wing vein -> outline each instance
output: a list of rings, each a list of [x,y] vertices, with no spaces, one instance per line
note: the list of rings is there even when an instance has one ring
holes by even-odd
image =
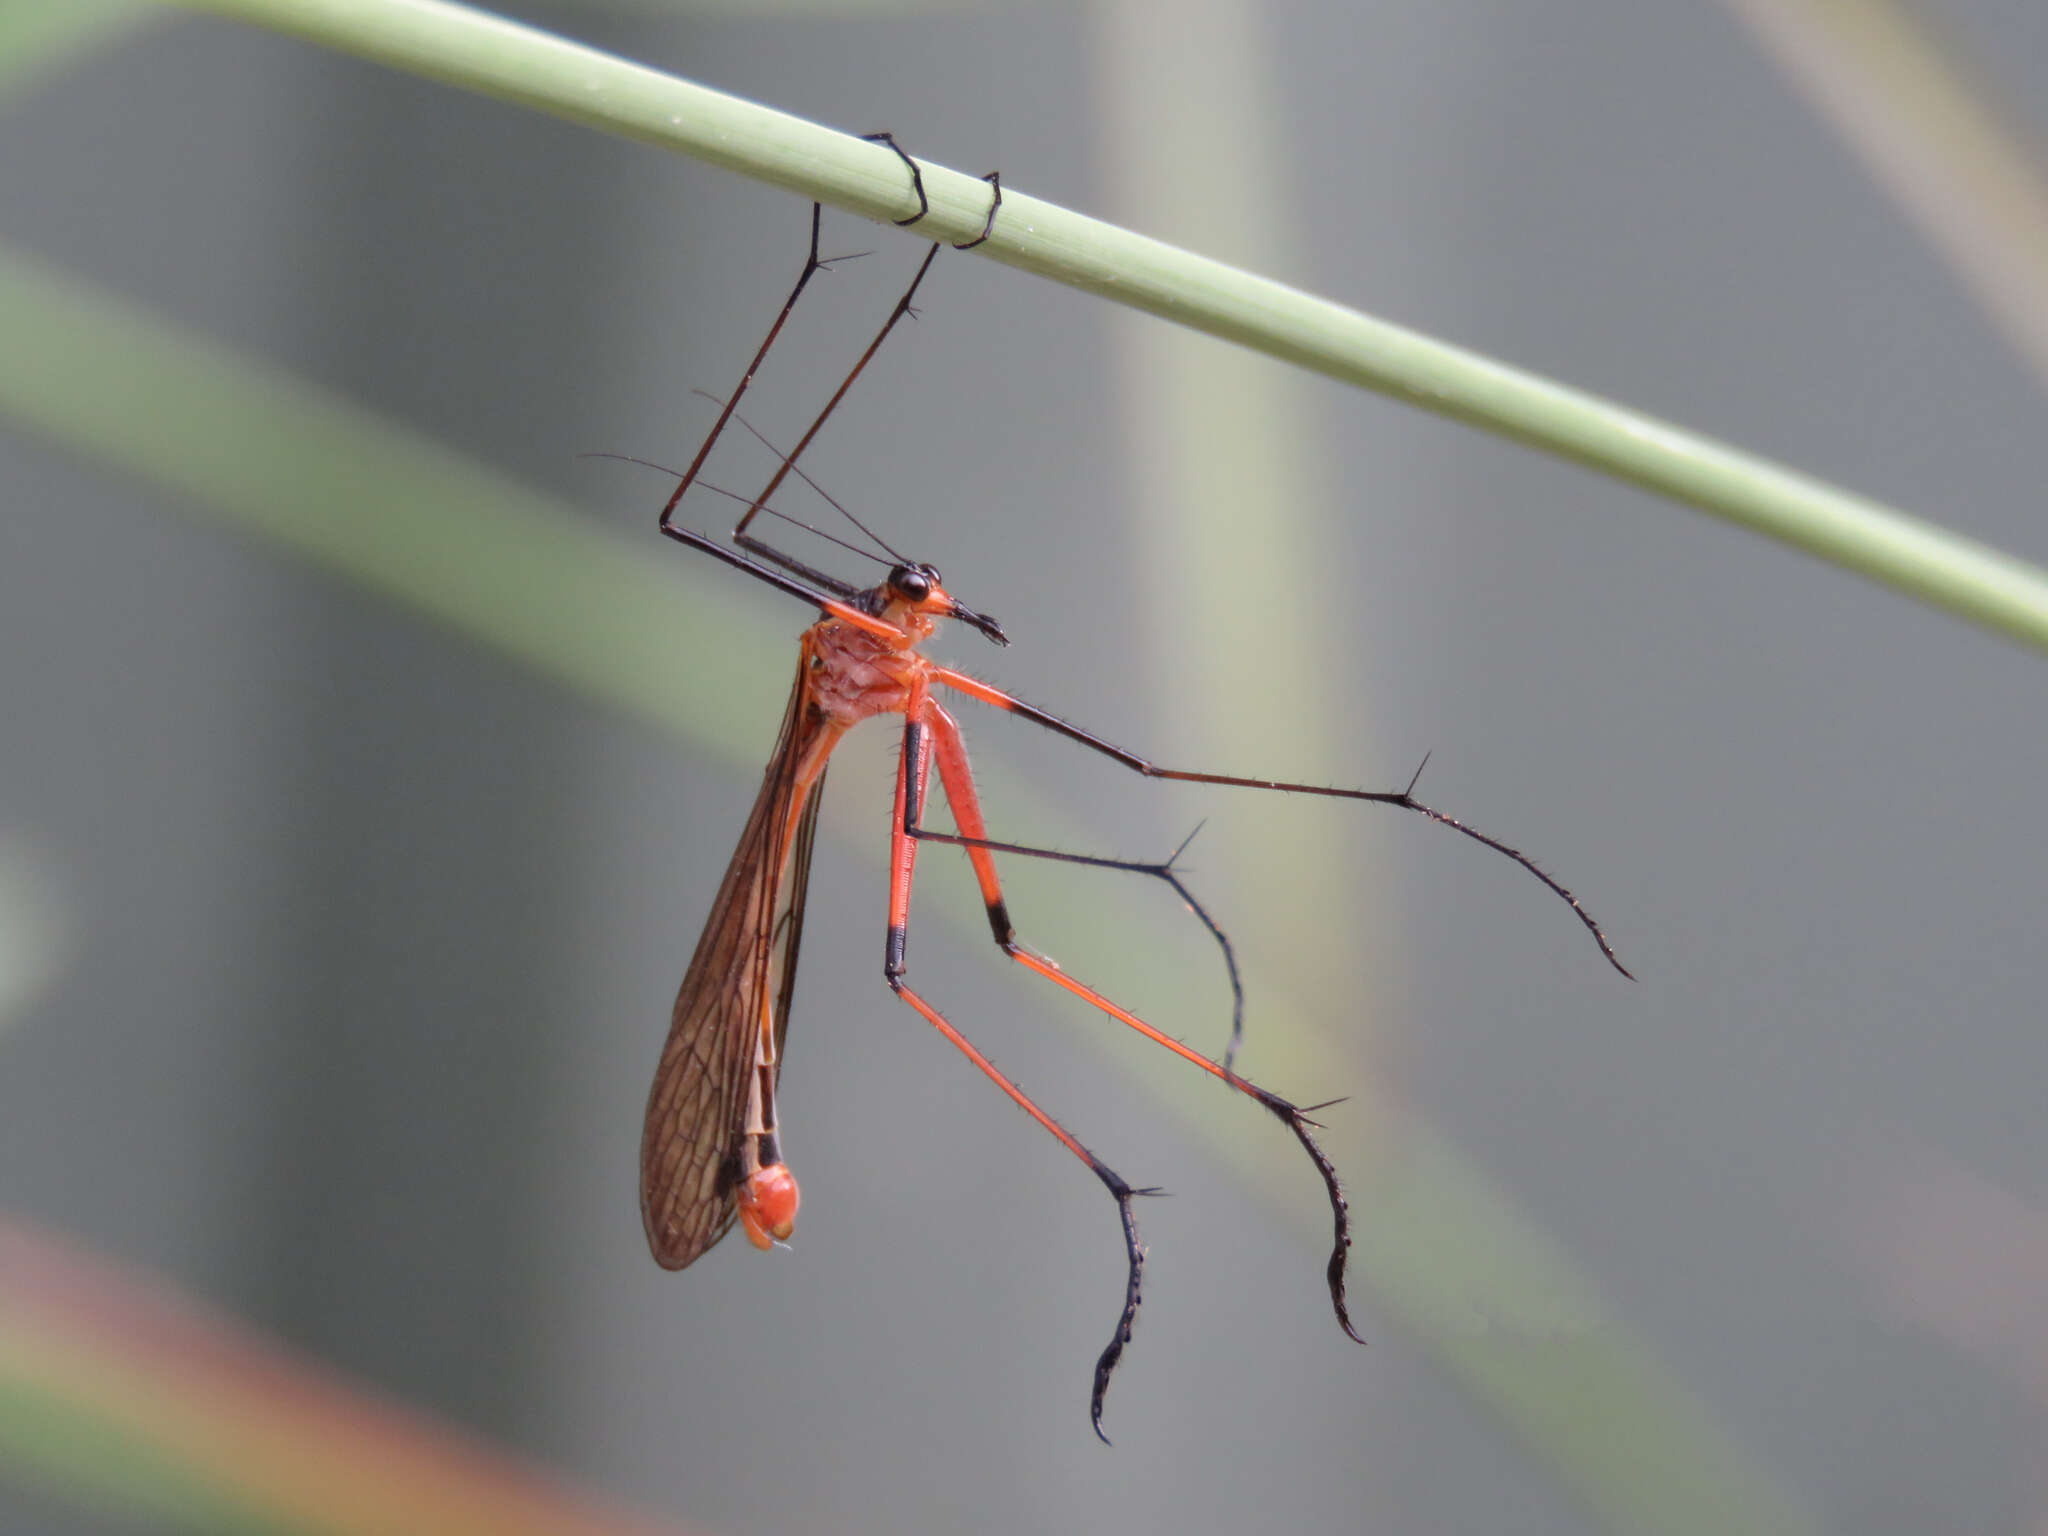
[[[682,1269],[718,1242],[735,1220],[734,1176],[746,1131],[749,1075],[755,1064],[763,998],[771,1000],[776,1079],[787,1030],[825,760],[840,733],[813,701],[800,670],[763,783],[679,989],[648,1101],[641,1152],[641,1202],[644,1227],[655,1259],[665,1268]]]

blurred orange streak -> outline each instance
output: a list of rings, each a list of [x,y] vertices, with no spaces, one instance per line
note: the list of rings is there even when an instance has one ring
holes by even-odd
[[[578,1536],[676,1536],[680,1528],[601,1506],[476,1439],[405,1407],[344,1385],[320,1368],[143,1277],[122,1272],[24,1224],[0,1219],[0,1387],[40,1396],[144,1443],[222,1499],[296,1529],[349,1532]]]

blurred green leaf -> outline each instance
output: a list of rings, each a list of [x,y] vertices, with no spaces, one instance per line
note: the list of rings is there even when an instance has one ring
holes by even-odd
[[[0,94],[17,91],[60,70],[71,61],[107,44],[117,33],[165,13],[147,0],[9,0],[0,7]]]
[[[104,1514],[150,1521],[151,1528],[205,1533],[320,1532],[338,1536],[382,1536],[401,1531],[447,1536],[656,1536],[667,1528],[572,1495],[524,1466],[412,1410],[352,1389],[253,1332],[175,1297],[148,1278],[124,1274],[27,1225],[0,1218],[0,1459],[17,1475]]]

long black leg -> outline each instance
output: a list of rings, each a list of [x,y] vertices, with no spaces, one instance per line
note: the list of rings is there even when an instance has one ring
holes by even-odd
[[[769,550],[746,533],[749,524],[795,468],[798,461],[898,323],[907,314],[912,313],[912,301],[941,247],[934,243],[919,266],[908,288],[897,302],[881,328],[790,453],[780,461],[777,470],[732,531],[735,543],[765,557]],[[894,557],[895,552],[848,512],[848,519]]]
[[[1371,791],[1165,768],[967,674],[936,666],[931,674],[940,684],[1047,728],[1144,776],[1165,780],[1296,793],[1386,804],[1405,809],[1448,827],[1496,851],[1521,866],[1570,907],[1612,967],[1629,980],[1636,979],[1620,961],[1602,927],[1568,888],[1515,848],[1413,797],[1422,766],[1402,791]]]
[[[737,386],[726,399],[719,415],[661,512],[659,526],[663,533],[674,532],[673,518],[676,508],[692,484],[735,411],[812,277],[828,263],[819,256],[821,205],[814,202],[811,213],[811,228],[807,256],[799,277]]]
[[[922,221],[929,214],[929,202],[924,188],[920,167],[888,131],[881,131],[861,136],[868,141],[884,144],[893,151],[908,169],[912,180],[912,191],[920,203],[918,212],[906,218],[893,221],[898,227],[907,227]],[[993,196],[981,232],[971,240],[954,243],[954,250],[972,250],[986,241],[992,233],[996,216],[1003,200],[999,171],[992,171],[979,178],[991,186]]]
[[[908,227],[921,221],[929,212],[929,202],[924,188],[920,169],[916,161],[903,149],[889,131],[880,131],[863,135],[863,140],[883,144],[895,153],[909,171],[912,190],[918,201],[918,212],[906,218],[892,221],[899,227]]]
[[[914,839],[974,849],[1144,875],[1166,883],[1210,933],[1219,946],[1233,996],[1232,1025],[1224,1062],[1226,1073],[1233,1075],[1234,1059],[1243,1039],[1244,991],[1233,945],[1224,931],[1184,883],[1177,865],[1181,855],[1201,829],[1199,825],[1163,862],[1149,862],[1088,855],[965,836],[911,824],[904,829]]]
[[[964,242],[954,242],[954,249],[963,251],[973,249],[986,241],[992,233],[996,217],[1003,200],[999,171],[993,171],[980,178],[992,187],[992,196],[990,206],[981,231],[975,238]]]
[[[837,258],[820,258],[819,249],[821,206],[813,203],[807,257],[796,282],[738,384],[723,403],[722,410],[661,511],[658,527],[663,534],[708,554],[791,595],[822,605],[824,594],[803,583],[807,579],[843,600],[854,589],[754,540],[745,541],[756,554],[803,579],[795,580],[677,523],[674,514],[725,429],[812,277]],[[766,499],[766,492],[750,506],[746,518],[751,518]]]
[[[661,527],[662,533],[692,548],[709,555],[785,593],[797,597],[822,610],[841,599],[829,596],[780,571],[748,558],[714,539],[690,529],[665,522]]]
[[[916,841],[906,829],[920,819],[930,761],[931,740],[913,718],[908,728],[900,761],[892,842],[889,924],[885,952],[885,979],[896,994],[937,1029],[1010,1098],[1087,1167],[1110,1192],[1118,1205],[1127,1262],[1126,1294],[1112,1339],[1099,1356],[1093,1375],[1090,1404],[1091,1423],[1098,1437],[1109,1443],[1100,1423],[1111,1377],[1132,1335],[1141,1297],[1144,1250],[1139,1239],[1133,1203],[1136,1197],[1159,1194],[1158,1189],[1134,1189],[1000,1071],[938,1011],[907,984],[908,926],[916,859]]]
[[[1358,1343],[1365,1343],[1350,1321],[1346,1292],[1346,1270],[1350,1245],[1347,1202],[1334,1166],[1314,1137],[1315,1124],[1306,1111],[1185,1045],[1065,972],[1057,963],[1024,943],[1011,923],[984,825],[971,771],[957,724],[935,700],[926,699],[923,709],[907,716],[904,761],[922,763],[927,755],[935,755],[940,777],[978,879],[995,943],[1011,958],[1262,1105],[1289,1129],[1312,1161],[1325,1185],[1333,1220],[1333,1248],[1326,1269],[1327,1286],[1341,1328]],[[906,839],[922,821],[922,797],[913,794],[899,802],[899,836]]]
[[[941,246],[933,245],[886,321],[790,454],[778,455],[778,468],[760,493],[754,497],[732,530],[732,542],[757,559],[734,558],[731,551],[676,524],[674,512],[726,428],[814,274],[844,257],[822,258],[819,253],[821,206],[813,203],[807,256],[798,278],[738,384],[722,404],[720,413],[662,510],[658,524],[662,533],[766,580],[763,561],[799,578],[796,583],[774,578],[769,584],[800,597],[813,597],[819,587],[845,601],[860,590],[799,560],[748,534],[748,527],[791,472],[802,473],[795,464],[902,317],[912,311],[912,301]],[[847,509],[834,501],[834,506],[893,559],[902,558]]]

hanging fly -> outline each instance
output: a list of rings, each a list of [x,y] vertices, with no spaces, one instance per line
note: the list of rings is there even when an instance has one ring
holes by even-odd
[[[757,497],[749,498],[728,545],[676,523],[675,514],[812,277],[830,263],[819,256],[819,209],[813,205],[809,252],[793,290],[660,515],[661,532],[815,607],[821,616],[801,637],[796,679],[760,791],[679,990],[649,1099],[642,1144],[641,1204],[648,1243],[661,1266],[679,1270],[703,1255],[736,1223],[760,1249],[792,1234],[800,1197],[782,1148],[776,1091],[789,1018],[820,797],[831,753],[852,726],[880,714],[904,719],[892,815],[884,981],[1100,1181],[1116,1201],[1127,1262],[1127,1287],[1115,1330],[1094,1368],[1089,1414],[1098,1437],[1107,1385],[1134,1328],[1143,1266],[1133,1200],[1157,1191],[1132,1187],[1009,1079],[910,984],[907,958],[912,889],[920,841],[959,845],[971,863],[995,942],[1011,958],[1266,1108],[1299,1142],[1325,1186],[1334,1226],[1325,1279],[1340,1327],[1360,1343],[1345,1300],[1349,1213],[1335,1169],[1316,1141],[1310,1112],[1236,1074],[1233,1062],[1242,1031],[1242,992],[1229,942],[1182,882],[1172,859],[1155,865],[1023,847],[989,838],[959,728],[940,696],[948,692],[1017,715],[1151,778],[1378,802],[1413,812],[1483,843],[1524,868],[1569,906],[1612,966],[1627,976],[1603,931],[1569,891],[1517,850],[1415,799],[1413,790],[1366,791],[1164,768],[920,652],[941,621],[961,622],[1000,646],[1009,644],[999,623],[951,596],[934,566],[899,555],[836,501],[831,503],[879,553],[834,540],[888,567],[877,586],[851,584],[782,553],[749,531],[790,474],[813,484],[796,463],[911,304],[940,247],[935,243],[879,332]],[[1195,1051],[1071,976],[1019,936],[1006,909],[996,855],[1040,857],[1143,874],[1169,883],[1221,945],[1236,1002],[1231,1040],[1220,1062]],[[958,830],[948,834],[923,825],[934,769]],[[922,213],[926,207],[918,167],[884,135],[909,168]],[[991,200],[986,239],[1002,199],[998,181]]]

